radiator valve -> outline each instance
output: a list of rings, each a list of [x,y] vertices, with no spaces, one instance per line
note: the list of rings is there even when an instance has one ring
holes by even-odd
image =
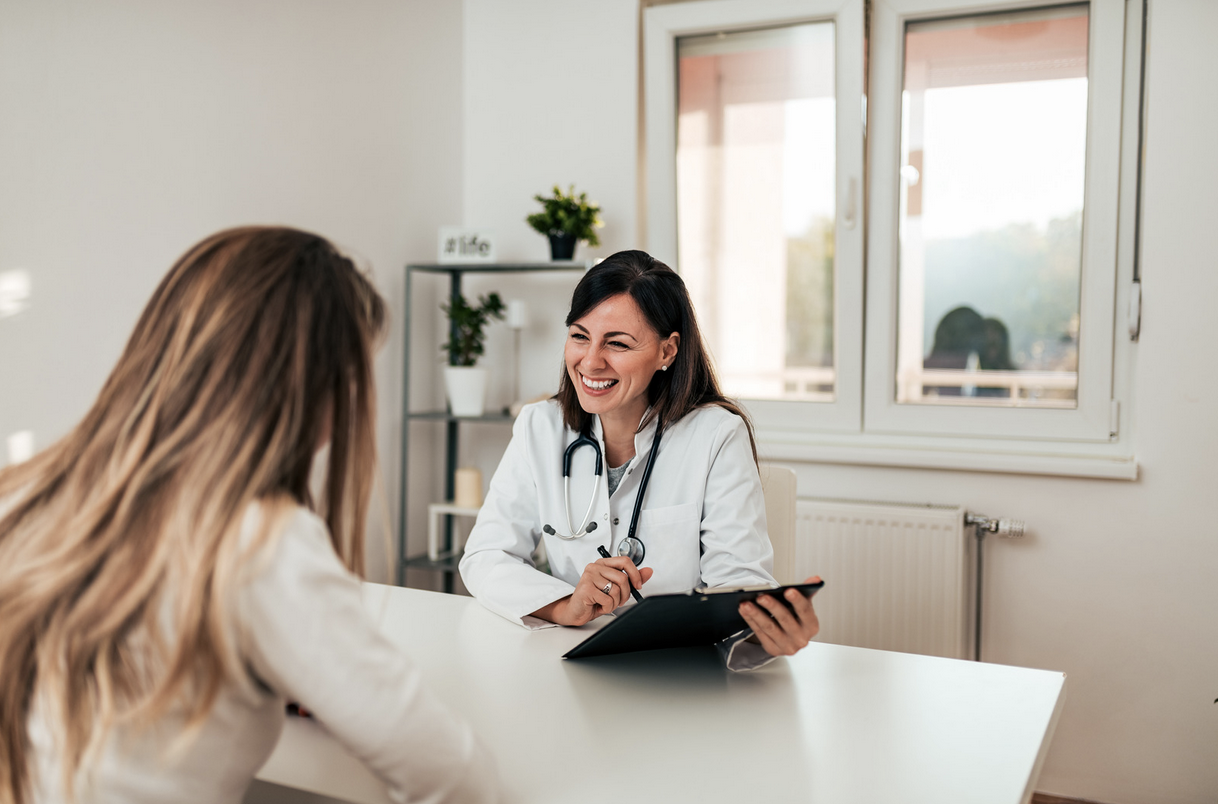
[[[1021,539],[1025,534],[1025,522],[1022,520],[1002,518],[994,519],[981,515],[971,514],[966,514],[965,524],[976,527],[979,535],[983,533],[996,533],[1000,538]]]

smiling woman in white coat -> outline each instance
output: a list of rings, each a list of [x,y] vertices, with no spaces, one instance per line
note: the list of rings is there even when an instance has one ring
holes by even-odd
[[[776,586],[753,433],[744,412],[721,393],[683,281],[670,267],[640,251],[624,251],[608,258],[587,272],[573,292],[559,393],[552,399],[524,407],[467,544],[459,569],[467,587],[487,608],[526,628],[582,624],[633,603],[632,595],[686,592],[696,587]],[[811,600],[792,590],[787,593],[791,609],[765,595],[740,609],[750,628],[719,646],[730,669],[750,669],[803,648],[819,629]],[[543,540],[550,573],[538,569],[531,556]]]

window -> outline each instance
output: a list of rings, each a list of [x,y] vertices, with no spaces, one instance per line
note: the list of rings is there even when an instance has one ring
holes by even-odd
[[[1082,5],[907,23],[905,31],[902,95],[896,396],[897,403],[1071,408],[1076,407],[1082,222],[1086,147],[1088,7]]]
[[[691,290],[728,393],[741,397],[754,416],[765,453],[777,457],[1129,477],[1137,474],[1118,416],[1132,347],[1117,335],[1117,313],[1130,291],[1136,162],[1138,69],[1139,9],[1120,0],[1057,3],[1034,8],[960,0],[895,0],[871,4],[865,44],[862,1],[719,0],[662,5],[645,11],[646,173],[649,248],[682,272]],[[864,43],[869,60],[865,120],[863,98]]]
[[[652,253],[677,268],[686,280],[727,393],[745,399],[758,425],[773,429],[793,421],[813,421],[821,431],[858,432],[862,399],[863,240],[861,186],[863,155],[863,0],[832,1],[744,0],[740,2],[684,3],[649,8],[646,13],[646,42],[649,244]]]
[[[704,335],[717,360],[721,380],[730,394],[748,399],[834,400],[833,310],[835,203],[834,23],[826,21],[677,38],[677,197],[680,268],[698,311],[703,311]]]

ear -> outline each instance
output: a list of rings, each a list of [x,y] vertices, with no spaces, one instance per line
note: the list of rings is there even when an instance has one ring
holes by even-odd
[[[680,336],[678,332],[672,332],[661,344],[661,355],[662,365],[667,366],[671,366],[679,350]]]

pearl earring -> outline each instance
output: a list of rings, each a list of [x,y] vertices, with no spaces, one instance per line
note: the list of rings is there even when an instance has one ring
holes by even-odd
[[[667,370],[667,366],[666,365],[662,365],[661,368],[662,371],[666,371]]]

